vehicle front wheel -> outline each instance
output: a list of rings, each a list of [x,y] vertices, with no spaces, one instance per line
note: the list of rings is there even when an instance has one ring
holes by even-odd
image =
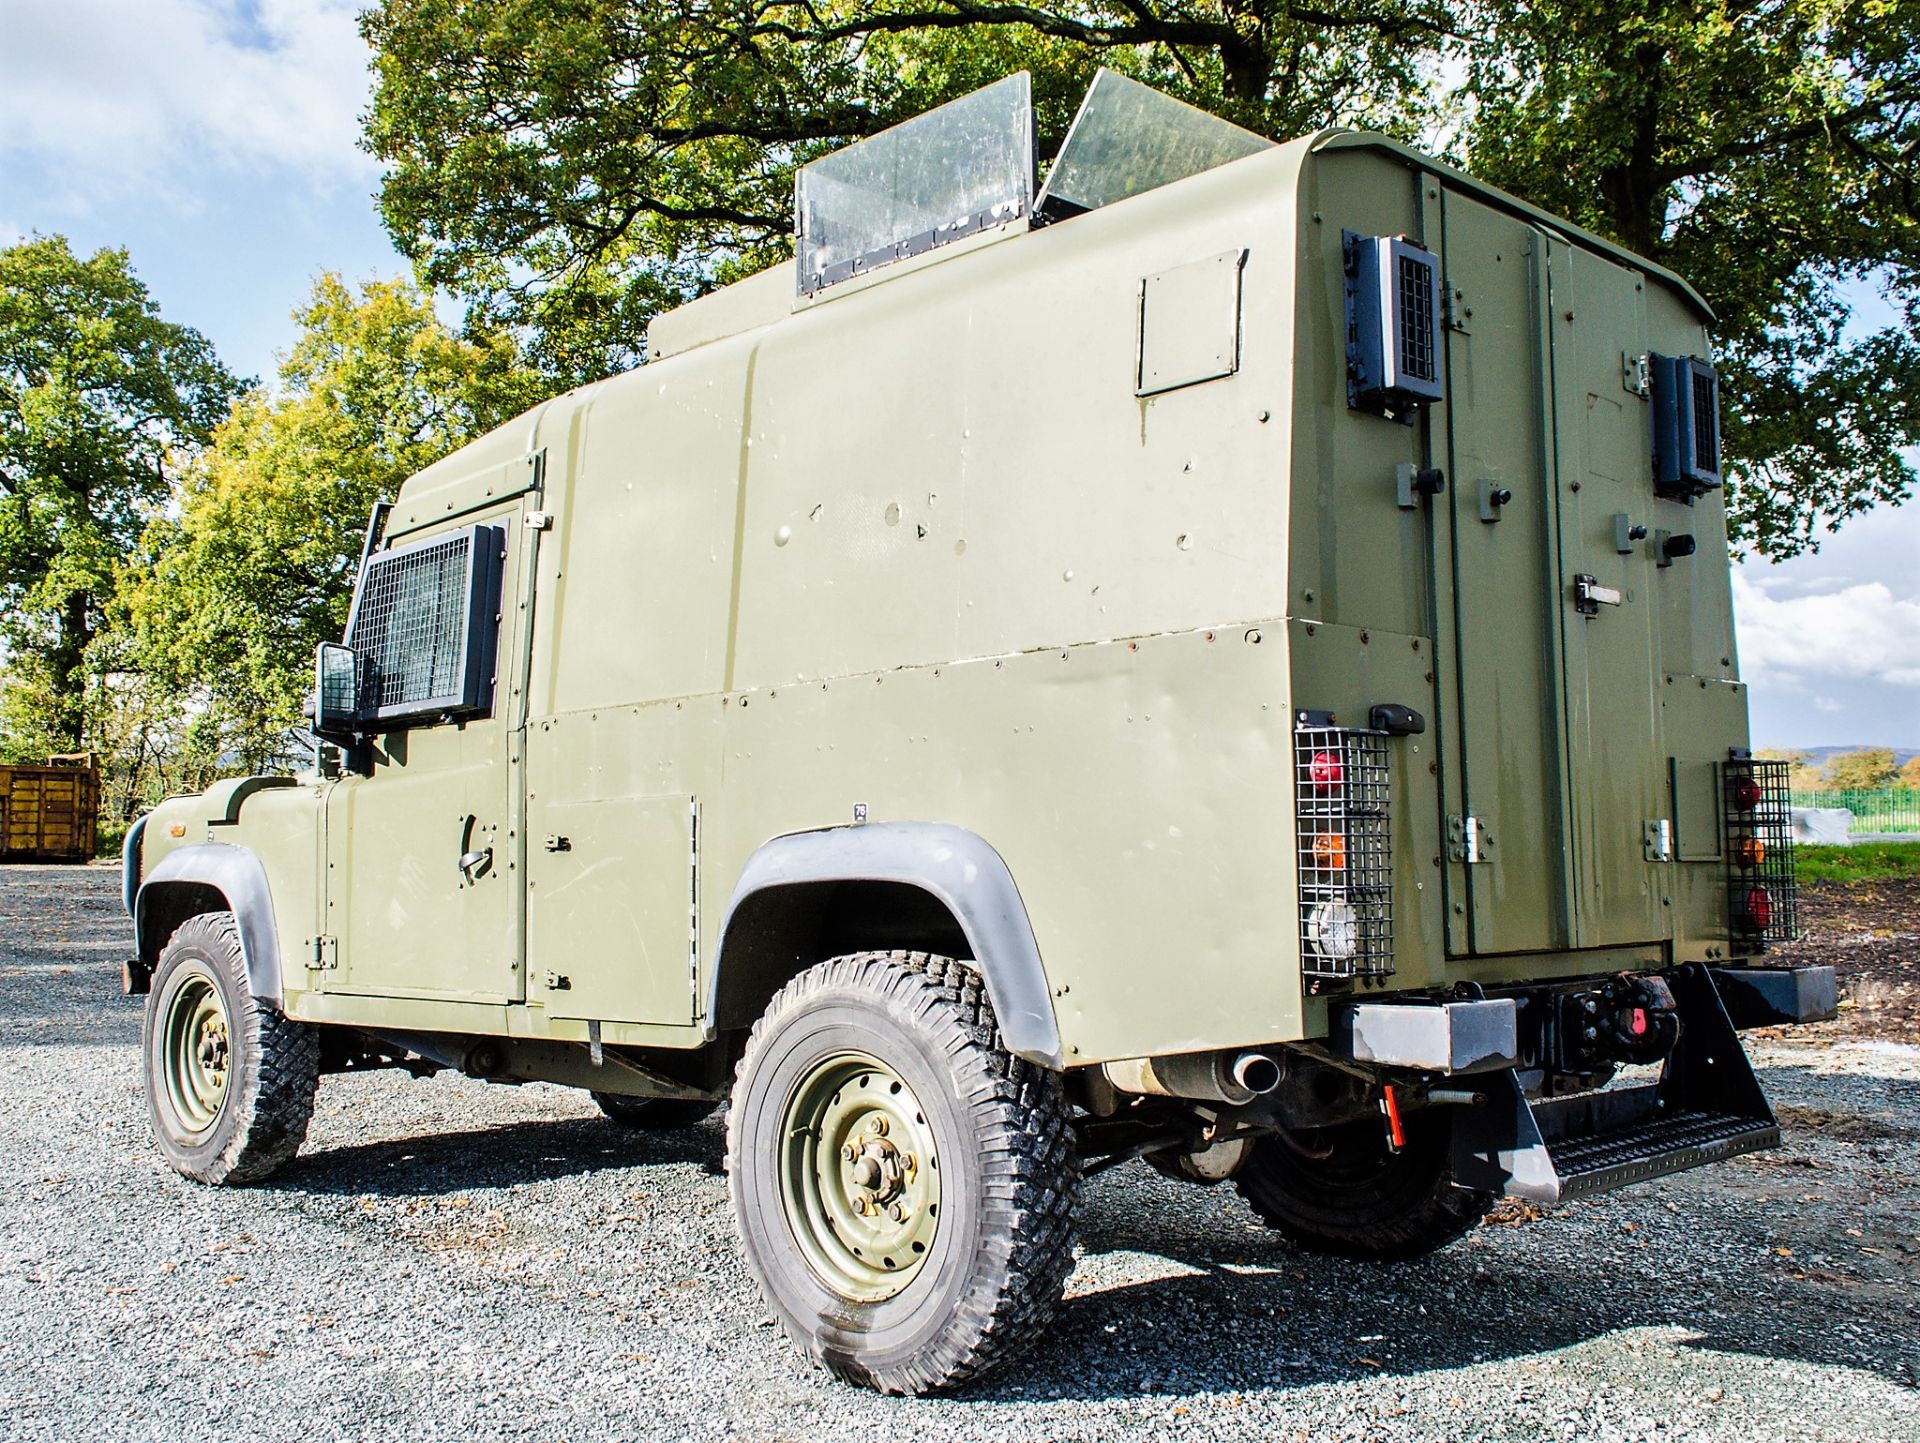
[[[173,932],[156,967],[143,1019],[142,1042],[146,1091],[156,1138],[168,1162],[184,1176],[207,1184],[240,1184],[264,1179],[292,1158],[303,1141],[311,1117],[319,1067],[319,1041],[314,1028],[282,1016],[252,996],[237,925],[230,911],[192,916]]]
[[[1072,1262],[1072,1216],[1079,1180],[1060,1076],[1006,1052],[980,975],[964,963],[917,953],[865,953],[830,960],[800,975],[775,997],[754,1030],[738,1071],[728,1126],[730,1186],[745,1252],[766,1301],[789,1338],[836,1375],[889,1393],[916,1394],[960,1384],[998,1364],[1043,1330],[1056,1312]]]
[[[1385,1261],[1415,1258],[1448,1244],[1475,1227],[1494,1202],[1493,1194],[1454,1186],[1451,1167],[1451,1127],[1445,1109],[1429,1109],[1406,1118],[1406,1144],[1398,1153],[1389,1149],[1384,1125],[1370,1120],[1258,1139],[1235,1177],[1236,1187],[1263,1220],[1307,1251],[1335,1256]]]

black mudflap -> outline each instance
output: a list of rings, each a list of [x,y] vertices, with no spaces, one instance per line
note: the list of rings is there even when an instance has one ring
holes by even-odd
[[[1512,1069],[1474,1080],[1489,1098],[1486,1106],[1465,1110],[1454,1126],[1454,1179],[1463,1186],[1551,1203],[1584,1196],[1779,1144],[1778,1127],[1707,968],[1691,963],[1667,974],[1681,1022],[1681,1033],[1658,1082],[1529,1103]]]

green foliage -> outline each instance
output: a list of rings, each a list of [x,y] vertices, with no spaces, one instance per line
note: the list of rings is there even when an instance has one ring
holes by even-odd
[[[0,607],[0,640],[8,653],[9,675],[0,696],[0,728],[7,756],[26,759],[82,746],[88,703],[87,656],[117,564],[132,546],[151,512],[166,501],[179,468],[208,435],[240,387],[199,332],[164,320],[122,250],[102,250],[83,261],[61,236],[35,237],[0,251]]]
[[[1798,879],[1804,884],[1840,884],[1920,877],[1920,842],[1866,844],[1851,846],[1800,846],[1795,849],[1795,868]]]
[[[1891,787],[1898,773],[1893,751],[1882,748],[1864,748],[1855,751],[1836,755],[1829,759],[1822,773],[1825,786],[1838,790],[1870,790]]]
[[[389,232],[429,282],[475,298],[476,313],[535,331],[542,360],[574,379],[590,379],[637,360],[646,319],[689,296],[790,255],[793,166],[1024,68],[1033,72],[1042,155],[1052,155],[1096,67],[1109,65],[1266,133],[1295,134],[1347,117],[1408,133],[1423,117],[1421,68],[1448,14],[1439,0],[1385,0],[1301,10],[1270,3],[1217,5],[1206,0],[1043,0],[1031,5],[979,5],[948,0],[861,0],[825,6],[782,0],[387,0],[364,14],[362,28],[377,52],[378,85],[365,143],[389,168],[380,201]]]
[[[437,320],[428,296],[404,283],[373,282],[354,295],[337,276],[324,275],[295,317],[303,333],[281,367],[279,392],[252,391],[240,399],[182,483],[177,513],[152,525],[124,587],[118,626],[108,641],[162,693],[179,699],[186,725],[174,754],[200,766],[261,770],[284,764],[294,756],[316,643],[342,634],[368,513],[375,500],[392,497],[405,477],[518,413],[545,394],[549,383],[523,369],[513,344],[495,333],[455,337]]]
[[[1910,789],[1920,790],[1920,753],[1906,760],[1900,769],[1899,776],[1900,785]]]
[[[1738,537],[1774,559],[1804,551],[1847,516],[1909,494],[1914,476],[1900,449],[1920,441],[1920,9],[1905,0],[1702,0],[1682,5],[1640,0],[1494,0],[1476,7],[1495,43],[1469,51],[1472,109],[1461,149],[1471,169],[1688,277],[1716,309],[1731,506]],[[1881,291],[1897,323],[1862,335],[1849,332],[1847,288]]]
[[[1848,515],[1909,495],[1914,474],[1901,453],[1920,433],[1920,7],[1909,0],[1456,0],[1380,0],[1305,8],[1264,0],[1101,0],[1000,5],[963,0],[851,0],[828,7],[778,0],[382,0],[362,18],[380,76],[365,143],[389,167],[380,202],[389,231],[429,281],[473,298],[474,315],[528,330],[545,365],[583,380],[636,361],[646,319],[683,299],[789,255],[792,167],[1022,67],[1033,71],[1043,157],[1051,155],[1094,68],[1105,64],[1276,138],[1338,122],[1412,137],[1444,128],[1472,170],[1688,276],[1718,312],[1730,502],[1738,539],[1775,559],[1807,549]],[[1848,289],[1881,291],[1897,321],[1862,335],[1848,330]],[[1463,69],[1467,81],[1444,109],[1434,95],[1443,65]]]

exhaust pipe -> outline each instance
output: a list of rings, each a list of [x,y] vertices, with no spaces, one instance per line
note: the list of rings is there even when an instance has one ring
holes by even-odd
[[[1119,1091],[1238,1106],[1275,1090],[1284,1077],[1284,1065],[1268,1053],[1246,1052],[1238,1054],[1207,1053],[1133,1059],[1103,1064],[1102,1071],[1108,1082]]]
[[[1235,1082],[1254,1096],[1263,1096],[1271,1093],[1278,1087],[1284,1076],[1284,1069],[1279,1061],[1267,1054],[1259,1052],[1246,1052],[1238,1055],[1232,1063],[1231,1075]]]

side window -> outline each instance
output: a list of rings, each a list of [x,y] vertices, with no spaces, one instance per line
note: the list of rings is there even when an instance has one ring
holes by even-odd
[[[478,525],[368,557],[356,594],[346,640],[357,660],[357,722],[389,728],[483,714],[491,710],[505,531],[500,526]]]

